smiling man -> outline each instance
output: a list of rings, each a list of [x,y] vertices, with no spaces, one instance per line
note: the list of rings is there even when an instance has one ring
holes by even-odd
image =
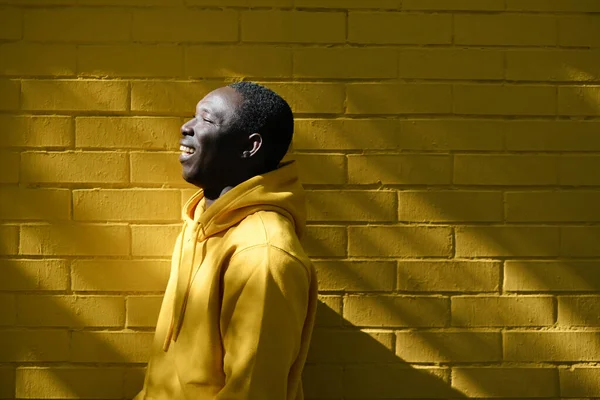
[[[304,198],[294,162],[281,164],[293,135],[293,116],[289,105],[273,91],[254,83],[240,82],[212,91],[197,104],[195,118],[182,125],[181,156],[183,178],[201,189],[184,205],[182,230],[175,245],[170,278],[162,304],[143,389],[135,400],[214,399],[302,399],[301,373],[305,362],[316,312],[317,286],[314,270],[299,241],[305,222]]]

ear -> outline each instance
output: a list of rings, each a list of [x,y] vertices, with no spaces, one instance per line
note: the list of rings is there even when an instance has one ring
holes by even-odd
[[[259,151],[262,146],[263,141],[262,137],[259,133],[255,133],[249,136],[249,146],[242,154],[242,158],[249,158],[253,156]]]

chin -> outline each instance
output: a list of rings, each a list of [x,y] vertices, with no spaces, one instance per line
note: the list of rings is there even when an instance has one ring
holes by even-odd
[[[187,182],[191,184],[199,187],[203,187],[202,182],[201,184],[202,180],[198,175],[199,174],[195,174],[190,171],[186,170],[186,168],[183,168],[182,174],[182,178]]]

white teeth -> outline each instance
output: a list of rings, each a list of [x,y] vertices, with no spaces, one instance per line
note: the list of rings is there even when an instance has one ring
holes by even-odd
[[[180,151],[181,151],[187,154],[192,154],[196,151],[193,148],[182,145],[180,147]]]

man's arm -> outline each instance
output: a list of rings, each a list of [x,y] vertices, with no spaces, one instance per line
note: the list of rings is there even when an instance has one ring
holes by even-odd
[[[233,256],[224,277],[223,285],[224,289],[221,318],[221,327],[224,349],[224,370],[226,377],[225,387],[217,394],[216,399],[244,399],[279,400],[286,399],[288,378],[290,370],[300,351],[302,333],[307,312],[309,297],[310,276],[304,265],[283,250],[268,245],[264,245],[245,250]]]

